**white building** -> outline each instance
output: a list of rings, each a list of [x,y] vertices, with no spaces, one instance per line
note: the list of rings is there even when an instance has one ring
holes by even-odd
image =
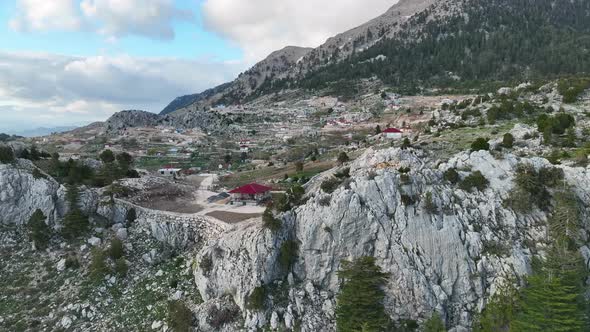
[[[158,171],[159,174],[163,176],[172,176],[170,177],[178,176],[182,169],[176,168],[163,168]]]
[[[388,128],[381,133],[388,139],[401,139],[403,136],[403,132],[400,130],[396,128]]]

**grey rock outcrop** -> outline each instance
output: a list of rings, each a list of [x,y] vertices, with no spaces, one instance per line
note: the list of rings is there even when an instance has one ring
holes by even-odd
[[[112,131],[121,130],[130,127],[150,127],[157,126],[160,119],[160,116],[156,114],[144,111],[134,110],[128,110],[116,113],[112,116],[106,121],[105,126],[108,131]]]
[[[40,209],[47,217],[47,223],[51,225],[63,216],[64,211],[59,207],[63,205],[65,194],[65,189],[53,179],[35,167],[30,161],[18,159],[14,164],[0,164],[0,224],[10,224],[21,225],[27,222],[36,209]]]
[[[470,330],[474,314],[481,311],[490,295],[509,278],[519,279],[530,272],[533,253],[530,243],[537,243],[535,250],[542,252],[547,215],[538,209],[527,215],[517,214],[502,203],[512,189],[516,165],[525,161],[536,167],[551,166],[546,160],[538,158],[524,159],[508,154],[498,159],[488,152],[461,153],[446,163],[437,166],[429,162],[424,151],[390,149],[377,151],[369,150],[350,165],[351,180],[331,194],[330,205],[325,205],[325,194],[320,193],[319,184],[334,172],[328,172],[313,179],[308,188],[308,202],[285,216],[283,232],[275,237],[255,223],[229,231],[203,249],[198,258],[210,257],[213,265],[208,272],[197,266],[195,273],[197,284],[204,298],[210,301],[230,293],[242,310],[247,330],[271,324],[290,327],[296,320],[303,331],[334,331],[335,298],[341,285],[337,274],[342,260],[349,260],[363,256],[374,256],[382,270],[390,274],[386,287],[386,311],[394,320],[407,319],[422,321],[430,317],[433,311],[439,312],[453,332]],[[255,288],[264,285],[275,287],[285,276],[275,263],[282,239],[295,238],[299,244],[299,253],[289,285],[282,284],[287,302],[280,304],[273,301],[272,312],[250,312],[244,301]],[[473,171],[479,170],[490,182],[489,188],[481,192],[465,192],[443,180],[443,172],[452,167],[457,168],[463,177]],[[582,201],[585,218],[589,215],[590,175],[586,169],[560,166],[564,171],[566,184],[572,187]],[[425,195],[431,193],[437,211],[427,210],[424,205]],[[400,167],[410,167],[408,175],[399,173]]]

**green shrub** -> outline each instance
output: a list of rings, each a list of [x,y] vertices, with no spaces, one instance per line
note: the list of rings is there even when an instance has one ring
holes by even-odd
[[[483,175],[480,171],[475,171],[460,182],[459,187],[462,190],[471,192],[474,188],[480,191],[484,190],[489,186],[489,181]]]
[[[340,152],[337,159],[338,163],[343,164],[349,161],[350,160],[346,152]]]
[[[403,205],[408,206],[414,205],[417,201],[417,197],[412,195],[402,194],[401,194],[400,198]]]
[[[512,134],[508,133],[506,133],[503,137],[503,139],[502,146],[506,148],[512,148],[514,144],[514,137]]]
[[[248,297],[247,302],[247,307],[252,310],[257,310],[259,311],[264,309],[266,299],[267,295],[266,294],[266,289],[262,286],[258,286],[260,287],[256,287]]]
[[[447,331],[444,323],[441,317],[438,313],[434,313],[424,324],[423,332],[445,332]]]
[[[408,139],[407,137],[403,139],[401,147],[403,149],[407,149],[411,147],[411,143],[409,139],[409,137]]]
[[[212,256],[203,256],[199,264],[200,269],[204,272],[202,273],[207,276],[211,271],[213,267],[213,261],[211,257]]]
[[[484,241],[482,251],[487,254],[494,255],[500,257],[506,257],[510,255],[511,251],[511,249],[507,246],[499,242],[493,241]]]
[[[123,243],[120,239],[116,238],[112,238],[108,253],[110,257],[114,260],[118,260],[124,256],[124,248]]]
[[[136,221],[137,217],[137,213],[135,208],[132,208],[128,210],[126,214],[126,219],[127,225],[130,225]]]
[[[590,80],[583,78],[571,78],[567,79],[563,79],[558,82],[558,91],[563,97],[563,101],[566,103],[573,103],[577,101],[578,97],[585,89],[590,88]]]
[[[91,263],[89,267],[90,278],[95,282],[99,282],[103,280],[106,275],[110,273],[110,270],[107,264],[106,260],[106,256],[104,252],[99,248],[96,247],[92,249],[91,256]]]
[[[334,176],[339,179],[351,178],[350,177],[350,168],[348,167],[346,168],[344,168],[335,173]]]
[[[532,211],[532,203],[536,203],[539,208],[546,210],[550,207],[551,196],[546,187],[552,187],[558,185],[564,177],[563,170],[551,167],[544,167],[537,171],[531,164],[519,164],[516,169],[515,182],[516,187],[511,194],[509,198],[509,205],[513,207],[518,212],[526,213]],[[526,202],[527,199],[531,199],[529,203]]]
[[[65,264],[65,268],[68,269],[77,269],[80,267],[80,263],[76,255],[74,254],[69,254],[66,258]]]
[[[126,261],[123,257],[121,257],[115,260],[115,273],[120,277],[126,277],[128,273],[128,265]]]
[[[0,163],[6,164],[11,163],[15,161],[15,157],[12,148],[9,147],[4,145],[0,145]]]
[[[37,209],[29,219],[27,226],[30,238],[34,243],[37,250],[43,250],[47,248],[49,244],[51,237],[51,229],[46,223],[47,218],[40,209]]]
[[[290,240],[284,242],[281,246],[279,256],[279,261],[281,268],[285,271],[289,270],[296,261],[298,256],[298,251],[299,247],[297,242]]]
[[[168,306],[168,317],[167,321],[168,325],[173,331],[178,332],[189,332],[192,328],[193,318],[193,314],[192,312],[183,301],[177,300],[169,301]]]
[[[444,172],[443,177],[444,180],[454,184],[458,183],[460,181],[460,177],[458,172],[457,172],[455,168],[450,168]]]
[[[571,114],[563,113],[559,113],[554,116],[550,116],[546,114],[541,114],[537,119],[537,125],[538,131],[544,134],[544,136],[551,136],[551,134],[555,134],[560,135],[564,134],[568,128],[575,126],[575,118]]]
[[[104,163],[106,164],[113,163],[115,160],[115,156],[113,152],[113,151],[106,149],[108,150],[104,150],[99,156],[100,160]]]
[[[490,147],[487,139],[485,138],[477,138],[472,144],[471,146],[471,150],[474,151],[488,151]]]
[[[523,213],[529,213],[532,211],[534,204],[533,198],[531,194],[525,190],[521,188],[515,188],[510,192],[508,197],[504,203],[511,208],[516,212]]]
[[[277,194],[273,199],[272,206],[276,211],[283,212],[289,211],[291,208],[287,194]]]
[[[264,212],[262,217],[263,225],[266,228],[272,231],[272,232],[276,232],[281,229],[282,224],[280,219],[276,218],[275,218],[272,210],[269,206]]]
[[[427,192],[425,196],[424,207],[425,211],[430,214],[437,214],[438,212],[438,208],[436,204],[434,203],[433,196],[431,192]]]
[[[334,192],[340,185],[343,181],[339,179],[334,177],[331,177],[331,178],[324,180],[320,186],[322,190],[326,193],[330,194]]]

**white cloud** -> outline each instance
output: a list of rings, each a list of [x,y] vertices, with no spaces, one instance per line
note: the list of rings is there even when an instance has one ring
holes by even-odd
[[[37,31],[60,30],[78,30],[81,26],[81,21],[75,0],[17,0],[17,15],[8,22],[12,29],[19,31],[26,31],[33,30]]]
[[[326,39],[336,34],[357,26],[382,14],[394,4],[397,0],[279,0],[205,0],[203,7],[203,13],[207,26],[234,41],[245,50],[249,60],[260,60],[273,51],[288,45],[316,47],[323,43]]]
[[[0,123],[2,127],[25,128],[40,126],[56,126],[77,124],[104,120],[114,112],[124,109],[142,109],[154,112],[158,112],[177,96],[194,93],[231,80],[239,72],[244,69],[242,63],[226,63],[214,62],[206,59],[196,60],[189,60],[170,58],[138,58],[125,55],[117,56],[75,57],[48,54],[30,53],[0,53]]]
[[[178,20],[193,20],[193,12],[183,10],[176,8],[172,0],[83,0],[80,5],[82,11],[87,18],[95,21],[99,24],[99,32],[108,37],[120,37],[128,35],[140,35],[158,39],[170,40],[174,38],[174,30],[171,22]]]
[[[17,14],[9,22],[9,26],[16,31],[39,31],[62,30],[74,31],[84,29],[96,30],[108,40],[112,40],[129,35],[137,35],[155,39],[166,40],[173,39],[175,35],[173,25],[173,21],[192,21],[195,17],[191,11],[178,9],[172,0],[35,0],[17,0]]]

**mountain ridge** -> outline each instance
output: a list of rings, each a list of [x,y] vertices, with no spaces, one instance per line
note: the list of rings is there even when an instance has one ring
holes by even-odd
[[[287,48],[272,53],[269,57],[242,74],[235,80],[217,89],[215,94],[195,95],[194,102],[178,110],[182,112],[201,109],[220,104],[239,104],[251,99],[288,89],[308,89],[329,88],[332,82],[347,81],[376,77],[383,83],[398,87],[408,85],[413,92],[416,85],[431,85],[439,83],[449,85],[472,80],[504,80],[513,78],[526,79],[547,76],[551,77],[586,72],[590,69],[590,62],[582,59],[590,48],[590,42],[586,36],[590,28],[590,7],[583,0],[561,1],[560,7],[547,0],[538,1],[524,0],[513,1],[501,0],[487,1],[473,0],[452,1],[444,0],[403,0],[393,6],[385,13],[366,23],[327,39],[325,43],[314,49],[302,49],[300,58],[291,57],[280,66],[273,67],[271,71],[261,71]],[[506,40],[511,40],[523,50],[513,49]],[[535,36],[530,41],[523,40],[527,36],[523,31]],[[473,42],[474,47],[464,47],[467,42]]]

